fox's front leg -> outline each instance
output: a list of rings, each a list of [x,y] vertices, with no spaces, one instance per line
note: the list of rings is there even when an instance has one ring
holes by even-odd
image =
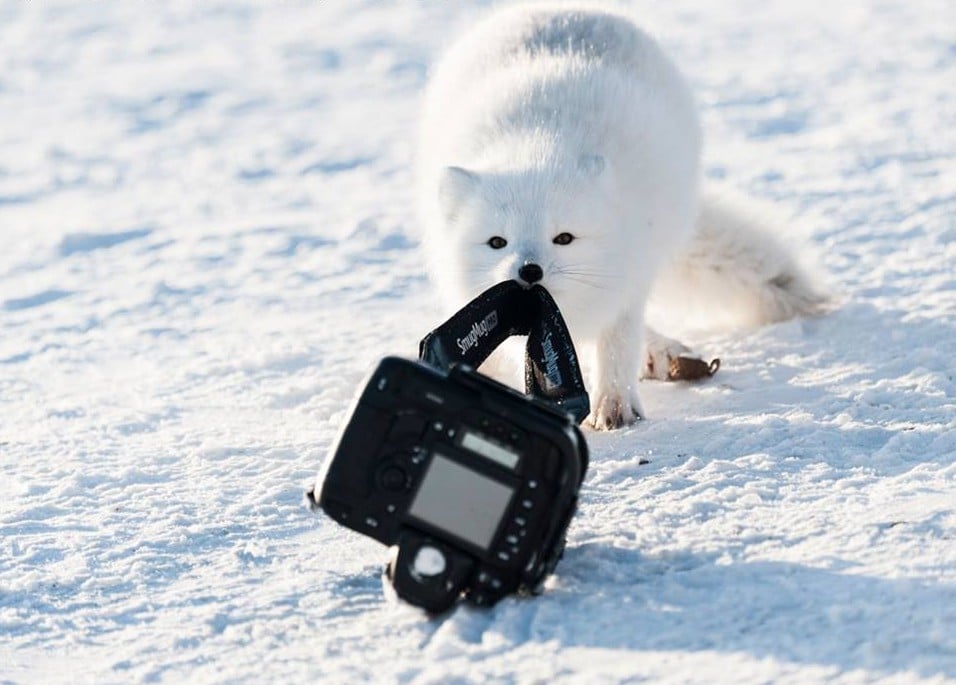
[[[633,423],[644,416],[636,388],[639,374],[644,324],[642,316],[629,312],[620,317],[618,321],[600,335],[596,345],[594,366],[592,370],[590,394],[592,410],[585,422],[597,430],[609,430]]]

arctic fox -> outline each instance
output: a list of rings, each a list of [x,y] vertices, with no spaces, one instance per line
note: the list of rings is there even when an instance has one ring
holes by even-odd
[[[498,11],[455,43],[434,71],[424,99],[418,158],[420,208],[430,272],[449,308],[456,309],[489,286],[508,279],[545,285],[561,309],[588,372],[592,411],[587,423],[598,429],[617,428],[643,416],[636,385],[640,377],[667,378],[669,362],[690,350],[645,326],[645,307],[653,289],[678,302],[691,301],[737,314],[746,323],[770,322],[816,311],[824,299],[787,249],[755,221],[700,197],[700,124],[689,86],[658,44],[624,15],[593,5],[580,6],[531,4]]]

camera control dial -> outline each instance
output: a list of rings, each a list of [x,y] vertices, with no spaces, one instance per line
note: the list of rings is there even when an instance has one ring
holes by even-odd
[[[400,492],[407,489],[408,481],[408,477],[406,472],[400,465],[390,464],[381,469],[378,476],[379,483],[384,490],[391,492]]]

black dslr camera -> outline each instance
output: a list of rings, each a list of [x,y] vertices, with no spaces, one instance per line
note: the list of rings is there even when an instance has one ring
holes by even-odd
[[[540,400],[524,396],[465,367],[456,365],[447,375],[421,363],[392,357],[381,360],[362,392],[325,473],[317,504],[338,522],[399,550],[388,566],[388,576],[400,598],[433,612],[446,610],[462,592],[476,605],[491,604],[509,593],[533,593],[557,563],[583,475],[582,455],[587,449],[570,416]]]
[[[491,605],[510,593],[535,594],[559,561],[588,461],[586,443],[577,424],[587,412],[588,402],[568,332],[553,301],[543,288],[525,289],[510,281],[487,291],[422,341],[421,362],[389,357],[382,360],[369,378],[319,478],[318,493],[309,491],[309,501],[345,526],[396,548],[385,574],[399,597],[434,614],[450,608],[461,594],[475,605]],[[524,395],[473,370],[503,339],[512,335],[528,335],[526,382],[529,394]]]

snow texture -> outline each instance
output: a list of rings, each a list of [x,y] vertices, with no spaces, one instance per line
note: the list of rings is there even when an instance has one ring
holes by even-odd
[[[650,419],[630,429],[588,436],[594,456],[566,556],[541,598],[505,601],[488,612],[462,608],[438,622],[383,598],[379,578],[385,548],[304,509],[303,498],[366,371],[383,354],[413,355],[419,338],[439,321],[418,248],[411,173],[416,111],[429,66],[449,40],[489,8],[489,3],[352,0],[309,2],[52,2],[4,0],[0,13],[0,683],[261,682],[529,683],[722,682],[956,682],[956,8],[950,0],[769,0],[634,2],[633,6],[689,76],[704,113],[707,174],[792,213],[788,231],[814,245],[843,302],[830,316],[735,333],[699,334],[689,343],[724,362],[717,377],[701,385],[646,383],[641,391]]]

